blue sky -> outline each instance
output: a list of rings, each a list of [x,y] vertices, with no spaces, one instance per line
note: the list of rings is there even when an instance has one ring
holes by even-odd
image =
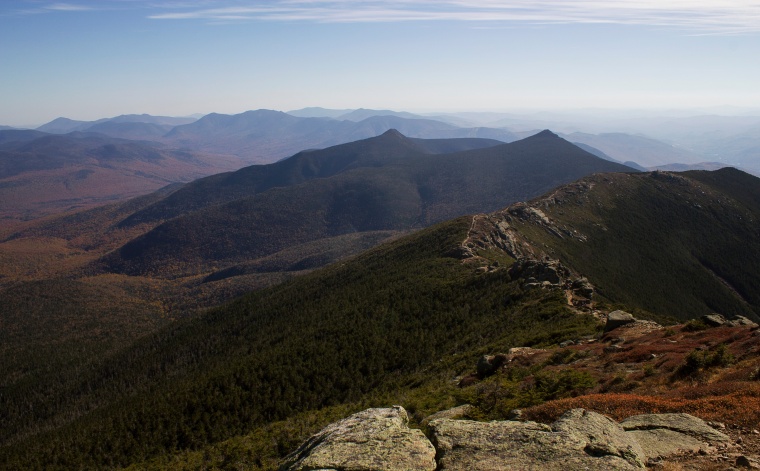
[[[440,111],[597,108],[688,108],[721,106],[760,107],[760,1],[702,0],[375,1],[371,0],[183,1],[117,0],[55,2],[43,0],[3,1],[0,5],[0,124],[17,125],[41,124],[60,116],[88,120],[130,113],[176,116],[211,112],[234,113],[261,108],[285,110],[314,106],[333,108],[385,108],[413,111]]]

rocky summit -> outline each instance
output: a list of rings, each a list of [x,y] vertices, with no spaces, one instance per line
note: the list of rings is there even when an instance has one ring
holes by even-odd
[[[369,409],[332,424],[313,436],[285,459],[280,471],[375,471],[386,470],[495,471],[509,469],[544,471],[576,469],[605,471],[646,469],[647,464],[688,451],[709,453],[715,450],[715,446],[727,442],[729,438],[700,419],[688,414],[645,414],[631,417],[620,423],[598,413],[582,409],[569,410],[551,425],[528,421],[500,421],[482,422],[444,418],[429,421],[430,440],[419,430],[408,428],[406,411],[400,405],[389,408]]]

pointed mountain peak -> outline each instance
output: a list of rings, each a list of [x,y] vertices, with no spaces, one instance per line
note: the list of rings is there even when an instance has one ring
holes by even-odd
[[[547,129],[546,129],[532,136],[534,138],[559,138],[559,136],[551,131]]]
[[[393,137],[406,139],[407,137],[402,134],[402,133],[395,129],[391,128],[382,134],[382,136],[387,137]]]

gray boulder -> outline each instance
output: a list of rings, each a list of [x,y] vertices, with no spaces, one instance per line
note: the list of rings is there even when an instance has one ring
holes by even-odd
[[[621,310],[615,310],[617,311],[610,312],[607,317],[607,323],[606,321],[604,332],[608,332],[625,325],[630,324],[636,322],[636,319],[631,314]]]
[[[570,435],[585,441],[584,451],[594,456],[604,456],[608,455],[621,457],[635,466],[645,467],[646,457],[639,443],[626,433],[618,423],[607,417],[600,414],[582,409],[574,409],[568,411],[551,425],[553,431]]]
[[[623,429],[638,441],[648,459],[665,458],[689,451],[707,450],[712,443],[727,442],[729,437],[711,427],[701,419],[684,413],[673,413],[669,414],[646,414],[629,417],[621,422]]]
[[[438,454],[439,470],[444,471],[493,471],[509,469],[517,469],[529,471],[563,471],[574,469],[606,471],[643,469],[640,454],[635,442],[628,439],[618,424],[595,413],[575,410],[569,412],[555,423],[556,430],[549,426],[532,422],[501,421],[486,423],[462,420],[441,419],[430,422]]]
[[[345,419],[330,425],[304,442],[298,449],[286,457],[279,470],[283,471],[333,470],[348,471],[432,471],[436,469],[435,450],[430,442],[420,430],[408,428],[408,417],[406,412],[400,405],[389,408],[369,409],[355,414]]]
[[[687,452],[695,452],[708,449],[708,444],[688,435],[667,429],[653,429],[651,430],[634,430],[626,433],[638,442],[647,459],[662,459],[667,458]]]
[[[711,443],[716,442],[725,442],[731,440],[727,435],[712,428],[703,420],[686,413],[664,413],[662,414],[645,414],[632,416],[622,421],[621,425],[625,431],[641,430],[666,429],[685,434]]]

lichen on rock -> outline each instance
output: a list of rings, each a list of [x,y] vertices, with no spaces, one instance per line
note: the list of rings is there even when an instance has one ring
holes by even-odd
[[[487,423],[470,421],[441,419],[430,423],[438,453],[439,471],[462,471],[476,469],[483,471],[494,471],[506,469],[557,471],[576,469],[607,471],[644,469],[643,454],[635,441],[628,437],[617,423],[596,413],[579,409],[567,413],[551,427],[546,425],[532,422],[497,421]]]
[[[326,427],[303,443],[299,448],[285,458],[279,470],[286,471],[336,470],[345,471],[432,471],[436,469],[435,450],[430,442],[420,430],[408,428],[408,415],[402,406],[395,406],[390,408],[377,408],[365,410]]]

